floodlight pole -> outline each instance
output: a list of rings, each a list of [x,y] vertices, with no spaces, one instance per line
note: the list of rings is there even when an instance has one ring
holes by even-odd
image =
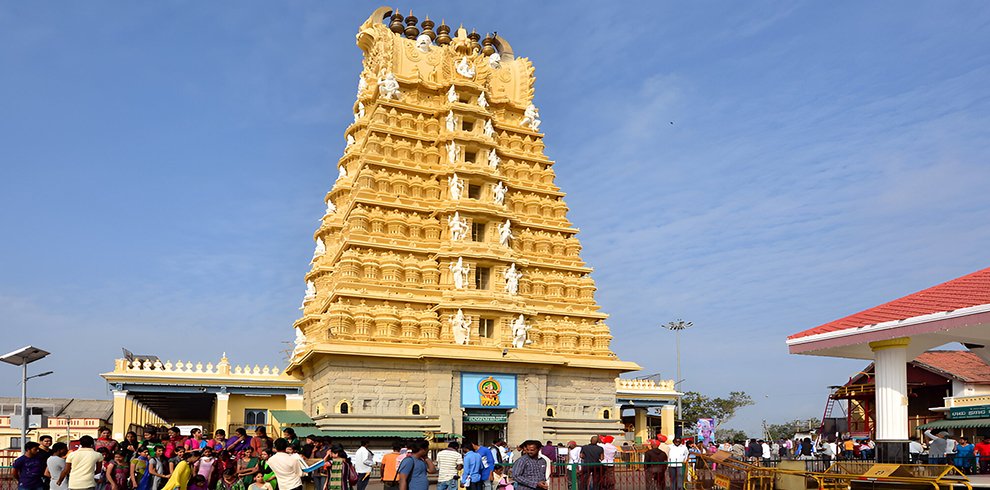
[[[679,343],[680,331],[693,327],[693,322],[686,322],[680,319],[667,323],[663,327],[675,332],[676,370],[676,379],[683,381],[681,374],[681,361]],[[682,413],[682,404],[681,397],[678,395],[676,402],[676,418],[683,426]]]
[[[26,446],[27,431],[29,418],[27,412],[27,394],[28,362],[24,362],[22,365],[22,395],[21,402],[22,416],[21,439],[20,447],[23,453]]]

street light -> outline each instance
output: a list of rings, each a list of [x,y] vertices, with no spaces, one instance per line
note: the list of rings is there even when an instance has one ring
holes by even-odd
[[[679,346],[679,338],[680,332],[693,326],[693,322],[686,322],[680,319],[668,323],[662,326],[667,329],[675,332],[676,369],[676,378],[682,381],[681,372],[681,366]],[[681,397],[677,397],[677,408],[676,418],[681,421],[682,418],[682,408]]]
[[[13,365],[22,367],[22,395],[21,406],[22,410],[21,447],[22,451],[26,444],[27,433],[29,421],[29,417],[27,411],[27,381],[32,378],[50,375],[54,371],[50,371],[29,377],[27,373],[28,364],[36,361],[48,356],[50,353],[32,346],[27,346],[17,350],[6,354],[0,357],[0,361]]]

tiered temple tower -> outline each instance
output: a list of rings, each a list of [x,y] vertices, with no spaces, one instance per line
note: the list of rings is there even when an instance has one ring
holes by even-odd
[[[352,123],[345,133],[346,148],[338,164],[339,177],[325,197],[327,210],[314,237],[316,245],[297,331],[296,348],[287,371],[306,380],[306,409],[323,428],[358,431],[383,428],[457,433],[487,439],[500,435],[509,439],[574,437],[620,429],[615,380],[619,373],[638,369],[637,364],[620,361],[610,349],[611,334],[595,298],[591,269],[581,259],[578,231],[568,219],[564,193],[554,184],[554,163],[545,155],[538,111],[533,105],[534,69],[529,59],[516,57],[505,39],[440,25],[380,8],[360,27],[356,42],[364,53]],[[485,397],[488,376],[495,380],[501,396]]]

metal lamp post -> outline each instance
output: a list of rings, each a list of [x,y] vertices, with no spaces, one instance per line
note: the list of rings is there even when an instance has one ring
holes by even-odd
[[[21,450],[25,447],[29,422],[29,416],[27,412],[27,381],[32,378],[50,375],[51,371],[28,377],[28,365],[49,355],[51,353],[32,346],[27,346],[4,355],[0,357],[0,361],[13,365],[22,367],[22,398],[21,402],[22,416],[21,439]]]
[[[674,332],[675,336],[676,368],[676,379],[683,381],[681,374],[681,362],[679,346],[679,338],[680,332],[693,326],[693,322],[686,322],[680,319],[667,323],[663,327]],[[682,406],[681,397],[677,397],[676,414],[676,419],[682,423]]]

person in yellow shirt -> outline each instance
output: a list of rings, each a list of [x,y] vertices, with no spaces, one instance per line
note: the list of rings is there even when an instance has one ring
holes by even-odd
[[[199,459],[200,455],[199,451],[187,451],[182,455],[183,459],[176,466],[170,477],[161,490],[186,490],[189,483],[193,475],[192,466]]]

